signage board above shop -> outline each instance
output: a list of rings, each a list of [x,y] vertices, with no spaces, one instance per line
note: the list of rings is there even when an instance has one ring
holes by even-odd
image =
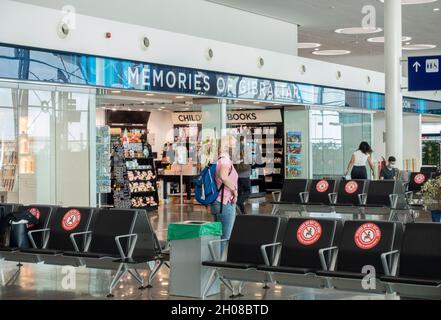
[[[276,110],[255,110],[233,111],[227,112],[227,123],[234,124],[240,124],[263,123],[278,123],[282,122],[281,110],[274,109]],[[203,112],[176,112],[172,114],[172,120],[174,125],[182,125],[201,124],[203,120]]]
[[[314,105],[347,108],[359,108],[373,110],[384,110],[384,94],[326,87],[316,85],[253,77],[220,72],[173,66],[67,52],[0,43],[0,79],[6,79],[18,81],[32,81],[98,87],[109,89],[137,90],[171,94],[185,94],[216,98],[253,100],[286,104]],[[403,106],[406,112],[441,114],[441,102],[435,101],[409,98],[405,97]],[[424,62],[412,63],[420,72],[423,68],[430,71],[430,77],[438,76],[436,59],[433,57]],[[441,81],[428,81],[432,86],[438,85]],[[410,89],[423,90],[419,87],[414,88],[411,82]]]

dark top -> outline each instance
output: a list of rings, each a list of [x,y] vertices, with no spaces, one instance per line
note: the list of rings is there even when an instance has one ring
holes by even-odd
[[[387,166],[383,168],[380,173],[380,177],[384,178],[384,180],[394,180],[394,179],[396,176],[396,170],[395,168],[389,169]]]

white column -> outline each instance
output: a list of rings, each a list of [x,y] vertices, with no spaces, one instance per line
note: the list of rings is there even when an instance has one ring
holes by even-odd
[[[397,157],[397,165],[401,170],[403,166],[403,126],[402,95],[401,90],[402,68],[401,64],[402,50],[402,13],[401,0],[385,0],[385,12],[384,16],[385,38],[385,95],[386,123],[386,157],[393,156]]]

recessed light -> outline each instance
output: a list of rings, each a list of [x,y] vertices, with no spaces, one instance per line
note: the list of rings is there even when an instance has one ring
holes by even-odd
[[[117,94],[122,92],[119,90],[111,90],[112,93]]]
[[[436,2],[438,0],[401,0],[402,5],[406,5],[421,4]],[[384,0],[378,0],[383,3],[384,3]]]
[[[256,102],[258,101],[252,103],[256,104],[260,104],[260,102]]]
[[[347,50],[318,50],[320,51],[315,51],[311,53],[315,55],[328,56],[333,56],[342,55],[346,55],[351,53],[351,51]]]
[[[434,8],[433,11],[435,12],[440,11],[440,8]]]
[[[116,111],[117,109],[116,108],[112,108],[112,111]]]
[[[130,111],[133,109],[129,108],[126,110]]]
[[[414,50],[428,50],[436,48],[436,45],[426,44],[412,44],[414,45],[409,45],[403,46],[403,50],[413,51]]]
[[[368,42],[377,43],[384,43],[385,39],[383,35],[382,37],[375,37],[367,39]],[[402,42],[406,42],[412,40],[412,38],[407,36],[403,36],[402,38]]]
[[[179,99],[183,99],[185,97],[183,96],[177,96],[174,98]]]
[[[299,50],[300,49],[308,49],[317,48],[321,46],[321,44],[319,43],[302,42],[299,42],[297,46]]]
[[[382,28],[362,27],[352,27],[348,28],[343,28],[335,30],[336,33],[348,35],[361,34],[370,34],[377,33],[383,31],[383,29]]]
[[[405,45],[410,45],[412,43],[410,42],[406,42]]]
[[[153,93],[147,93],[144,95],[149,96],[151,96],[149,97],[156,95]]]

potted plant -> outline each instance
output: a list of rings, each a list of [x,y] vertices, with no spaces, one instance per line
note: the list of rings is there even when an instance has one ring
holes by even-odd
[[[441,176],[434,179],[431,179],[427,182],[425,184],[422,188],[422,195],[424,203],[428,210],[430,210],[432,214],[432,222],[441,222]]]

